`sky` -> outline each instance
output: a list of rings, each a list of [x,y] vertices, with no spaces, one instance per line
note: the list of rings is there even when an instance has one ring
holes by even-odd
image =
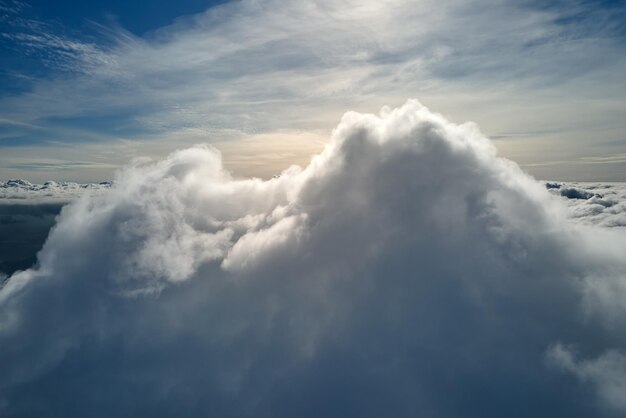
[[[0,1],[0,179],[21,178],[40,183],[47,180],[93,182],[112,179],[120,168],[136,157],[162,158],[170,152],[200,143],[210,144],[223,152],[225,166],[237,175],[270,178],[291,164],[306,165],[313,154],[320,152],[345,111],[377,112],[384,106],[399,106],[414,97],[457,123],[472,121],[494,142],[501,156],[512,159],[537,178],[576,181],[626,181],[626,27],[626,6],[623,1],[499,1],[495,0],[403,1],[257,1],[209,2],[184,0],[173,2],[104,1],[96,2]]]

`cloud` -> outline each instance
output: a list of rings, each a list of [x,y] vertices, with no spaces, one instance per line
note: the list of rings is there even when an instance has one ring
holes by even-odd
[[[626,237],[622,230],[580,225],[569,220],[563,202],[511,162],[500,157],[474,124],[455,125],[413,100],[398,109],[384,108],[380,115],[347,112],[333,133],[329,144],[304,168],[292,167],[270,180],[234,178],[222,168],[220,153],[206,145],[179,151],[160,161],[137,161],[119,174],[112,188],[100,195],[85,196],[64,207],[33,268],[13,274],[0,291],[0,410],[3,416],[248,416],[603,416],[607,393],[619,390],[611,379],[585,378],[582,382],[545,364],[556,344],[575,344],[591,358],[610,358],[624,348],[623,311],[616,302],[624,293]],[[582,359],[566,370],[596,361]]]
[[[0,205],[22,203],[30,204],[37,203],[66,203],[87,192],[94,194],[98,194],[111,187],[111,181],[105,181],[98,183],[90,183],[80,184],[72,182],[63,182],[59,183],[52,181],[45,182],[44,184],[34,184],[26,180],[20,179],[12,179],[4,182],[0,181]]]
[[[88,72],[93,68],[106,64],[110,56],[105,52],[104,48],[92,42],[84,41],[68,35],[57,22],[46,22],[29,16],[32,10],[30,5],[24,2],[8,0],[0,2],[0,44],[7,49],[12,50],[21,55],[35,57],[51,70],[59,70],[70,73],[83,73]],[[27,75],[21,74],[19,78]]]
[[[567,205],[569,210],[569,216],[576,221],[585,224],[599,225],[605,227],[622,227],[626,226],[626,183],[569,183],[566,182],[562,183],[549,183],[549,187],[553,193],[557,193],[566,198],[564,201]]]
[[[595,359],[587,361],[577,362],[573,353],[567,348],[561,345],[557,345],[549,351],[549,358],[555,365],[560,367],[564,370],[573,373],[582,380],[592,382],[596,387],[598,394],[608,406],[622,412],[626,409],[626,357],[621,353],[614,350],[608,351]]]
[[[81,184],[70,182],[58,182],[50,181],[43,184],[34,184],[24,179],[14,179],[0,182],[0,283],[4,283],[5,274],[11,274],[19,270],[29,269],[35,262],[37,253],[41,248],[46,239],[48,234],[63,206],[83,195],[89,195],[93,196],[103,193],[111,187],[112,182],[91,183]]]

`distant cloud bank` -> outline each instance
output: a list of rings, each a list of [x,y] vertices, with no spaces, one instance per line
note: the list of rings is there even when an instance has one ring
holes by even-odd
[[[383,108],[380,115],[346,112],[325,149],[304,169],[292,167],[271,180],[236,179],[223,169],[220,154],[207,146],[178,151],[159,162],[138,161],[121,172],[106,192],[84,195],[65,207],[40,254],[37,267],[13,274],[0,291],[0,415],[10,417],[43,416],[169,416],[298,417],[368,416],[423,417],[608,416],[626,411],[626,371],[625,365],[626,229],[600,227],[606,219],[585,224],[571,219],[578,209],[619,207],[623,188],[557,184],[549,189],[521,171],[517,165],[500,157],[474,124],[455,125],[413,100],[398,109]]]
[[[87,183],[81,184],[73,182],[61,182],[49,181],[42,184],[35,184],[23,179],[11,179],[4,182],[0,181],[0,204],[15,203],[22,201],[26,203],[44,202],[49,203],[57,201],[66,202],[72,201],[86,192],[98,193],[110,188],[113,182],[105,181],[97,183]]]
[[[556,182],[554,183],[548,183],[547,187],[555,194],[565,198],[565,201],[570,210],[570,214],[571,218],[577,221],[588,224],[595,224],[606,227],[626,227],[626,183],[579,183]]]

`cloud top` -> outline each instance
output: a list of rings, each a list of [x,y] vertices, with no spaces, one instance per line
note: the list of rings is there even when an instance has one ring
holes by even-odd
[[[138,161],[121,172],[110,190],[98,196],[85,196],[65,207],[39,256],[37,267],[13,274],[0,291],[0,409],[7,416],[61,415],[68,416],[326,416],[520,416],[599,416],[623,408],[608,385],[623,380],[623,307],[626,237],[620,229],[603,229],[571,223],[560,200],[509,161],[497,157],[495,149],[474,124],[453,124],[414,100],[397,109],[384,108],[380,115],[347,112],[335,130],[327,147],[305,168],[291,167],[272,180],[236,179],[223,169],[219,152],[202,146],[176,152],[159,162]],[[600,377],[611,361],[619,362],[607,380]],[[578,347],[581,357],[571,354],[564,344]]]
[[[580,223],[598,225],[605,227],[626,227],[626,183],[548,183],[548,187],[554,194],[558,194],[564,197],[569,210],[569,216],[574,220]]]

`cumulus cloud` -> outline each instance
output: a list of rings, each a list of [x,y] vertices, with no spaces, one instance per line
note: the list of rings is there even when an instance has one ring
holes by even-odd
[[[495,149],[473,123],[455,125],[413,100],[397,109],[384,108],[380,115],[347,113],[334,131],[327,147],[304,168],[292,167],[270,180],[234,178],[223,168],[219,151],[201,146],[176,152],[160,162],[138,161],[121,172],[107,193],[82,197],[65,207],[40,254],[37,267],[13,274],[0,291],[0,402],[2,416],[273,416],[602,416],[604,401],[622,407],[603,394],[620,390],[612,380],[577,371],[586,360],[570,360],[564,350],[557,352],[570,373],[562,373],[545,363],[558,344],[574,344],[602,359],[626,348],[621,311],[606,312],[606,282],[618,289],[626,274],[626,237],[621,229],[603,229],[571,222],[561,200],[511,162],[497,157]]]
[[[626,227],[626,183],[590,183],[586,182],[570,183],[565,182],[563,183],[547,183],[546,186],[552,193],[562,196],[569,209],[569,215],[573,220],[585,224],[599,225],[605,227]]]
[[[104,181],[99,183],[87,183],[81,184],[73,182],[64,182],[58,183],[54,181],[48,181],[42,184],[35,184],[23,179],[12,179],[4,182],[0,181],[0,205],[23,203],[27,204],[40,203],[59,203],[68,202],[78,197],[82,194],[87,193],[98,194],[112,186],[112,182],[108,181]]]

